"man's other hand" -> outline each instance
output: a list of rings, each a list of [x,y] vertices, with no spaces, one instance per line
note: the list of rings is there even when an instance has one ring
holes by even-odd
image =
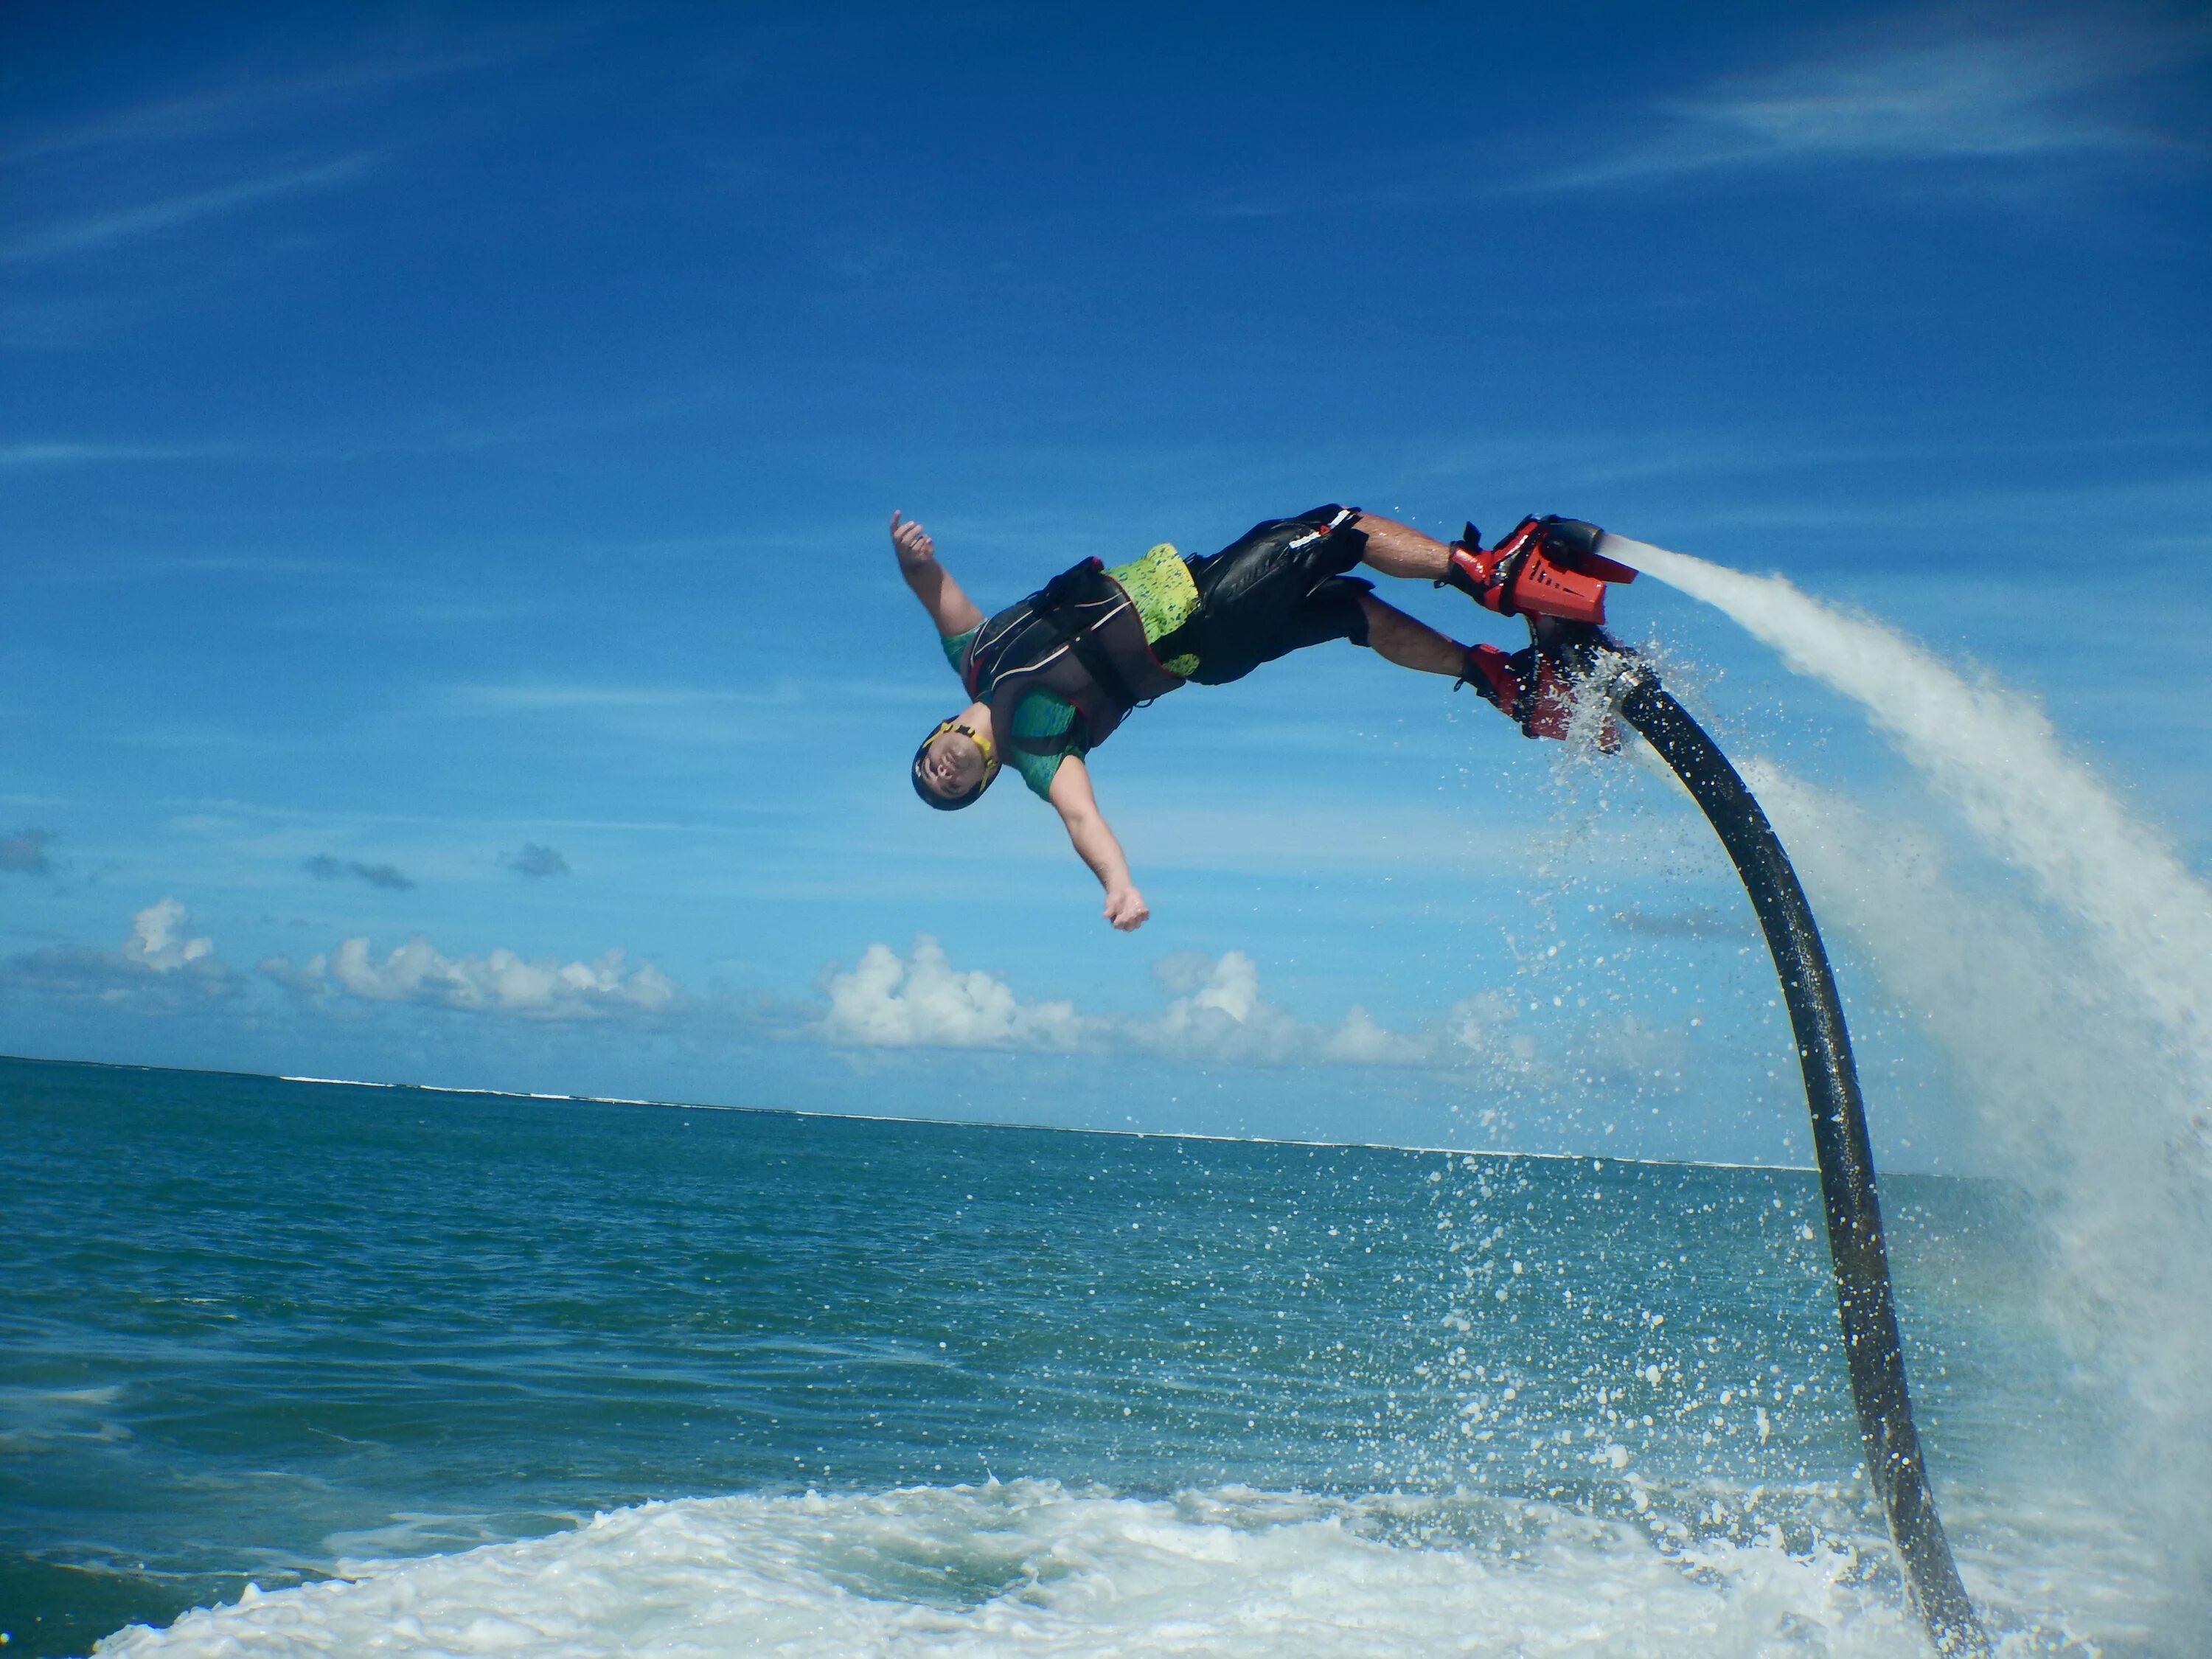
[[[895,511],[890,520],[890,531],[896,555],[902,568],[925,565],[934,560],[933,540],[918,522],[903,520],[900,511]]]
[[[1133,933],[1149,918],[1150,911],[1140,892],[1133,886],[1122,886],[1109,890],[1107,894],[1103,911],[1104,918],[1117,930]]]

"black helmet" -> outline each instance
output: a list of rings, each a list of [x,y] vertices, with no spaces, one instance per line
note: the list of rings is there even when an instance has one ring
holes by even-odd
[[[939,811],[957,811],[971,804],[980,797],[995,778],[1000,767],[993,744],[957,718],[942,720],[916,749],[911,768],[912,781],[917,795],[927,804]],[[984,770],[979,780],[964,793],[950,798],[940,794],[932,787],[924,771],[924,763],[930,744],[949,732],[965,736],[976,744],[984,757]]]

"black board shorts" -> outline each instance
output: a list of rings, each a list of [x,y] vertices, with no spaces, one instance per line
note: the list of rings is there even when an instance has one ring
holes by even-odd
[[[1373,589],[1370,582],[1346,574],[1360,560],[1367,541],[1355,519],[1318,536],[1342,510],[1330,504],[1291,519],[1264,521],[1216,554],[1189,561],[1200,604],[1189,620],[1154,646],[1162,660],[1187,652],[1198,657],[1198,668],[1188,678],[1202,684],[1223,684],[1239,679],[1262,664],[1298,649],[1341,638],[1365,647],[1369,630],[1359,597]]]

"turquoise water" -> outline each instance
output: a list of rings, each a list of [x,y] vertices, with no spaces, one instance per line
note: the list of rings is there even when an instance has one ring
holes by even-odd
[[[284,1652],[1327,1652],[1915,1653],[1918,1642],[1861,1480],[1810,1174],[1118,1136],[308,1084],[250,1077],[0,1061],[0,1146],[9,1172],[0,1304],[0,1623],[14,1654],[78,1654],[125,1626],[146,1626],[118,1650]],[[1885,1188],[1923,1436],[1967,1582],[2018,1652],[2167,1652],[2147,1545],[2097,1483],[2102,1430],[2033,1311],[2033,1232],[1995,1186],[1923,1178]]]

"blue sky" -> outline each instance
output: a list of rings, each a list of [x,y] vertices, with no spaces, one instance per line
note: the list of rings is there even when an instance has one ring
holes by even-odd
[[[1643,769],[1526,744],[1480,704],[1336,646],[1147,710],[1096,757],[1095,776],[1156,919],[1115,935],[1049,811],[1010,787],[957,817],[913,801],[904,758],[957,694],[890,560],[883,520],[904,507],[988,607],[1085,555],[1218,547],[1256,520],[1344,499],[1445,532],[1557,510],[1855,605],[2045,705],[2061,732],[2201,875],[2210,856],[2212,368],[2206,196],[2212,32],[2188,9],[1619,7],[1150,9],[514,7],[222,9],[27,3],[0,26],[0,1049],[35,1054],[794,1107],[1719,1158],[1802,1157],[1788,1054],[1741,901],[1686,806]],[[1706,611],[1646,580],[1615,602],[1740,756],[1762,755],[1919,833],[1958,836],[1859,715]],[[1943,1165],[1967,1156],[1942,1066],[1869,952],[1838,948],[1890,1155]],[[1455,594],[1393,595],[1460,636],[1514,641]],[[2007,872],[1961,857],[1960,881],[2002,896]]]

